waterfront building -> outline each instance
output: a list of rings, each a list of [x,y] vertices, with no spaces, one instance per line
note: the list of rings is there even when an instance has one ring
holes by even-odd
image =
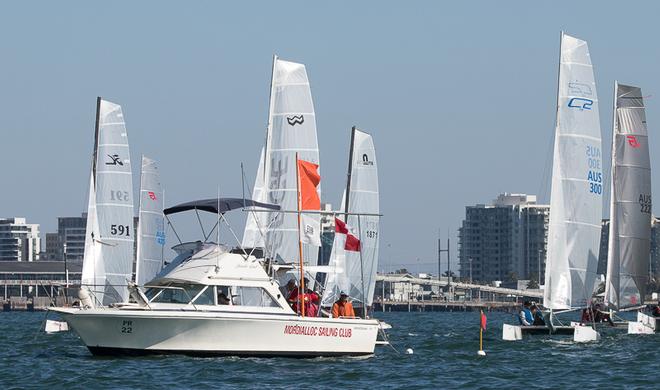
[[[651,221],[650,255],[649,272],[649,276],[653,279],[660,280],[660,218],[653,217]],[[600,248],[599,258],[597,270],[598,274],[606,275],[607,270],[607,262],[609,238],[609,229],[610,223],[609,219],[603,219],[602,224]]]
[[[0,261],[34,261],[39,259],[40,250],[39,224],[28,224],[25,218],[13,217],[15,218],[8,218],[0,219]]]
[[[45,238],[46,242],[45,243],[45,252],[42,252],[42,256],[40,260],[52,261],[61,260],[59,256],[59,237],[58,233],[46,233]]]
[[[70,285],[80,285],[82,267],[82,263],[67,264],[67,270],[65,270],[63,261],[37,261],[35,262],[0,262],[0,295],[4,300],[14,297],[53,297],[57,295],[59,289],[63,287],[67,278],[67,272]]]
[[[460,274],[462,278],[480,282],[507,281],[522,279],[529,279],[543,282],[544,278],[547,243],[547,232],[549,217],[549,206],[537,204],[535,195],[503,193],[491,205],[479,204],[472,206],[466,206],[466,215],[459,232],[459,256]]]
[[[82,213],[81,217],[58,217],[58,243],[57,252],[53,258],[57,260],[64,260],[74,262],[80,262],[83,260],[85,243],[87,213]]]

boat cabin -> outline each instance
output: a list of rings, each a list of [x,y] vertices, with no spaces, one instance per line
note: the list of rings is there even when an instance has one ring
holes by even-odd
[[[234,253],[225,246],[206,242],[199,251],[191,255],[180,255],[155,279],[145,286],[145,295],[148,306],[154,309],[182,309],[180,305],[185,305],[191,310],[253,311],[295,314],[288,304],[278,283],[269,277],[262,264],[256,257],[244,254]]]

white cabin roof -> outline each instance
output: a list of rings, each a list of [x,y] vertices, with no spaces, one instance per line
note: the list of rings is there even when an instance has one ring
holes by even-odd
[[[222,245],[207,245],[202,249],[164,275],[161,275],[150,282],[149,285],[161,285],[173,282],[189,282],[207,285],[216,285],[229,283],[252,284],[244,282],[252,282],[258,285],[271,280],[260,262],[256,257],[243,254],[231,253]]]

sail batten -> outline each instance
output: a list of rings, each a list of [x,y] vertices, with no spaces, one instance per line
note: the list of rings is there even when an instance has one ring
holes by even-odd
[[[557,116],[555,134],[547,260],[544,299],[545,306],[551,309],[567,309],[585,307],[592,295],[595,283],[602,215],[602,192],[603,188],[601,135],[596,88],[590,56],[586,42],[562,33],[561,39],[557,102]]]
[[[609,242],[605,297],[605,303],[612,308],[619,309],[638,305],[643,303],[648,276],[648,269],[650,258],[651,210],[652,205],[650,161],[646,120],[642,91],[637,87],[615,83],[615,94],[612,151],[612,168]]]

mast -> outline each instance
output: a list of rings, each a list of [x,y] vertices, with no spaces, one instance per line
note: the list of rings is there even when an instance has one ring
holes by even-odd
[[[606,305],[618,309],[619,303],[619,281],[620,267],[614,263],[619,261],[618,256],[616,260],[614,259],[615,253],[615,240],[618,244],[618,237],[615,230],[616,218],[615,214],[616,212],[616,182],[615,178],[616,172],[616,142],[617,120],[617,107],[618,83],[615,79],[614,84],[613,107],[612,132],[611,155],[611,177],[610,208],[610,219],[606,277],[606,289],[604,299]],[[616,278],[617,287],[613,290],[613,279]]]
[[[98,156],[99,136],[100,113],[100,109],[102,98],[97,96],[97,102],[95,124],[94,142],[93,157],[92,174],[94,182],[94,189],[96,189],[96,184],[97,160]]]
[[[135,276],[134,281],[137,283],[139,279],[140,265],[141,246],[143,245],[142,240],[142,232],[143,218],[141,218],[141,214],[143,207],[143,198],[142,194],[143,188],[144,165],[144,160],[145,156],[141,154],[140,186],[139,184],[139,195],[138,222],[137,231],[138,233],[136,238],[137,242],[136,253],[136,265]]]
[[[269,150],[271,146],[272,126],[272,122],[274,106],[273,102],[274,98],[274,84],[275,70],[276,64],[278,60],[278,56],[274,54],[273,57],[270,86],[269,97],[269,106],[264,153],[264,172],[263,170],[264,178],[264,192],[269,188],[268,179],[270,176],[270,158],[268,158]]]
[[[351,184],[352,173],[353,161],[354,143],[355,139],[356,126],[353,126],[351,130],[351,136],[350,145],[348,166],[347,177],[346,194],[345,201],[345,219],[347,223],[349,208],[349,204]]]
[[[559,52],[557,73],[556,94],[556,105],[555,126],[553,134],[554,141],[553,142],[553,164],[554,166],[554,156],[557,152],[558,144],[558,137],[557,133],[559,129],[560,111],[560,93],[561,69],[562,46],[563,42],[564,31],[562,30],[560,33]],[[546,264],[545,281],[544,306],[548,307],[548,302],[545,302],[551,288],[550,282],[549,280],[551,276],[549,271],[552,266],[550,257],[546,254]],[[551,178],[551,181],[550,198],[552,198],[552,183],[553,179]],[[550,214],[552,214],[552,207],[550,210]],[[554,174],[551,171],[551,177]],[[553,167],[553,172],[555,168]]]
[[[304,302],[305,286],[304,281],[303,258],[302,239],[300,230],[301,226],[301,207],[300,184],[300,175],[298,165],[298,153],[296,153],[296,183],[297,205],[297,213],[298,235],[299,258],[300,276],[300,290],[298,295],[299,307],[302,317],[305,317],[305,307]]]

